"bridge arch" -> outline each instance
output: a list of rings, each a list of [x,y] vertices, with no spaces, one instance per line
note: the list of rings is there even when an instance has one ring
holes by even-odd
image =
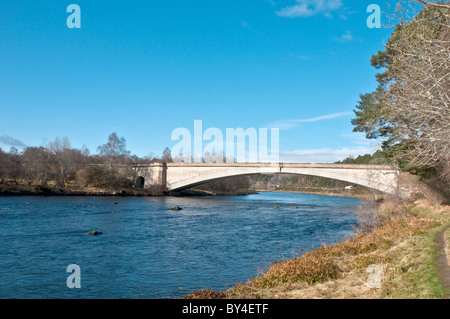
[[[250,175],[267,174],[275,174],[271,172],[262,172],[256,169],[257,170],[247,170],[244,172],[233,172],[227,171],[219,172],[213,172],[178,181],[168,185],[169,191],[174,191],[188,188],[199,185],[204,183],[209,182],[215,181],[230,177],[246,176]]]
[[[213,181],[228,177],[262,174],[293,174],[315,176],[323,177],[355,184],[367,187],[388,193],[396,193],[398,182],[398,171],[386,166],[356,165],[320,164],[279,164],[275,165],[267,164],[224,164],[220,165],[204,164],[199,164],[195,165],[189,164],[177,164],[167,165],[167,181],[166,186],[169,191],[174,191],[183,189],[198,185],[205,182]]]

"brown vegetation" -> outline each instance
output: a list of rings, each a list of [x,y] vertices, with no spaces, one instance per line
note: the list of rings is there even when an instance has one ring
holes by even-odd
[[[119,138],[116,133],[112,133],[105,144],[98,147],[99,154],[92,156],[85,146],[81,150],[72,148],[67,138],[58,138],[44,146],[36,147],[27,147],[20,153],[13,147],[8,154],[0,149],[0,194],[49,194],[53,195],[62,194],[112,194],[122,189],[131,190],[134,185],[135,174],[132,165],[165,160],[170,160],[167,149],[161,159],[151,156],[142,159],[130,154],[126,149],[126,142],[123,137]]]

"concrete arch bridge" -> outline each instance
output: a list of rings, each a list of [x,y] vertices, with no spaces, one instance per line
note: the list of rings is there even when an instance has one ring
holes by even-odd
[[[148,189],[160,189],[162,193],[180,190],[195,186],[206,182],[234,176],[261,174],[297,174],[323,177],[347,182],[375,189],[385,193],[393,194],[398,193],[398,181],[400,172],[390,166],[372,165],[337,164],[316,164],[294,163],[151,163],[153,164],[139,165],[134,167],[136,179],[136,185]]]

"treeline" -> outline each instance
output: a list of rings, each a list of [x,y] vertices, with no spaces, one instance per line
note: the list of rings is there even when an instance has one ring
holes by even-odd
[[[315,176],[284,174],[260,174],[258,175],[250,175],[246,176],[230,177],[206,183],[192,188],[193,190],[204,191],[221,194],[246,193],[251,193],[256,191],[279,190],[290,190],[294,191],[309,190],[343,190],[347,186],[355,186],[353,184],[341,181]]]
[[[338,189],[343,190],[346,186],[353,185],[349,183],[342,181],[316,176],[285,174],[281,174],[269,175],[263,174],[258,176],[251,176],[250,179],[254,188],[261,190],[268,190],[272,189],[289,190],[316,189],[332,189],[336,190]]]
[[[372,154],[367,154],[358,156],[355,158],[350,156],[345,159],[344,160],[335,162],[335,164],[352,164],[373,165],[382,165],[395,164],[394,162],[389,160],[389,159],[383,151],[379,150]]]
[[[72,148],[68,138],[57,138],[43,146],[37,147],[27,147],[21,153],[14,147],[7,153],[0,148],[0,183],[8,182],[35,185],[66,187],[70,186],[85,187],[115,187],[128,188],[134,185],[134,171],[131,165],[158,162],[168,162],[172,161],[169,149],[167,147],[160,158],[152,155],[142,158],[131,154],[126,148],[126,141],[124,137],[120,137],[115,133],[111,133],[106,144],[98,145],[97,154],[91,155],[89,150],[85,147],[78,149]]]
[[[239,176],[235,177],[231,177],[225,178],[219,180],[207,182],[197,186],[191,188],[191,190],[198,191],[204,191],[216,194],[228,194],[249,193],[253,187],[253,184],[250,176]]]

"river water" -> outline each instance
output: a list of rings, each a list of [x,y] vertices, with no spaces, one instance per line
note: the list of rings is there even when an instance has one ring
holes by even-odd
[[[126,298],[163,299],[178,298],[198,289],[222,290],[247,280],[266,270],[272,262],[295,257],[326,244],[330,244],[352,237],[352,225],[356,224],[355,211],[361,200],[352,198],[286,193],[268,193],[254,195],[221,197],[173,197],[151,198],[79,197],[0,197],[0,298]],[[66,271],[70,264],[79,265],[81,289],[68,289],[67,278],[72,274]],[[95,230],[103,233],[98,236],[92,236],[87,233]],[[176,205],[183,207],[181,211],[169,210]]]

